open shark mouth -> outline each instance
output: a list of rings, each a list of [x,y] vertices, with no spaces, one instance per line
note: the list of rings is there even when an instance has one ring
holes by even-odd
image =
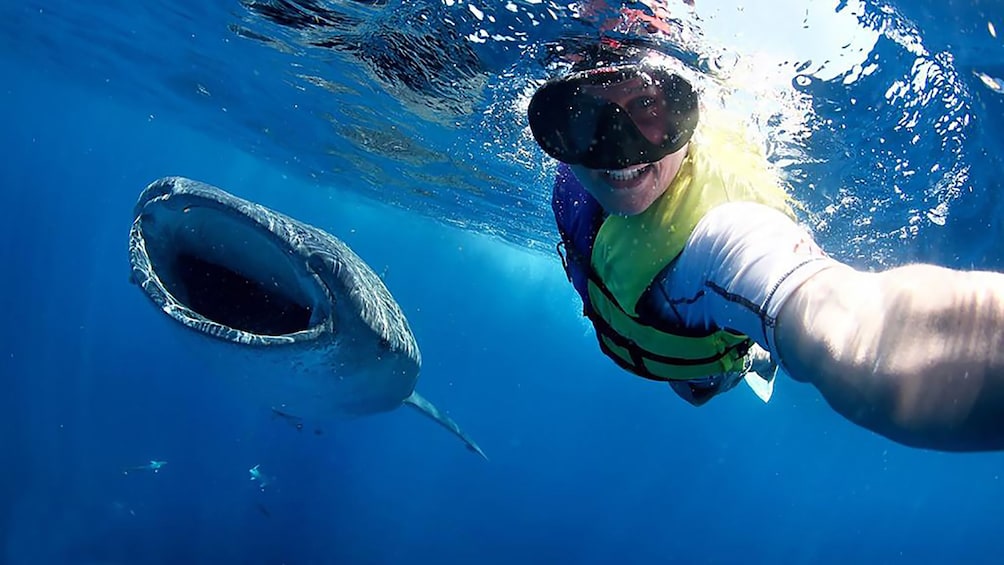
[[[327,288],[295,245],[273,232],[270,226],[233,203],[224,201],[227,195],[201,194],[196,191],[173,191],[173,185],[162,182],[150,186],[138,202],[130,237],[130,254],[133,278],[159,307],[176,320],[191,328],[221,339],[249,344],[285,343],[312,339],[330,328],[332,299]]]

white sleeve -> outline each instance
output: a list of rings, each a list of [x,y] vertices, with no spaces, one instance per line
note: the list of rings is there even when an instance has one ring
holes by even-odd
[[[714,207],[699,222],[667,276],[662,281],[664,293],[686,326],[727,329],[747,335],[777,358],[774,336],[777,315],[786,301],[801,284],[820,271],[839,264],[822,251],[807,231],[781,212],[764,205],[748,202],[731,202]]]

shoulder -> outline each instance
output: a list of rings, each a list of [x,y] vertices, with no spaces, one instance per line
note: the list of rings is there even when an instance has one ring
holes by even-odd
[[[599,204],[585,189],[575,176],[568,165],[560,164],[557,170],[552,193],[552,209],[560,229],[566,232],[577,231],[577,226],[584,220],[591,224],[590,219],[602,214],[602,210]]]
[[[757,138],[743,120],[736,116],[718,111],[702,112],[702,123],[692,140],[692,157],[695,177],[703,181],[721,186],[726,201],[752,201],[772,207],[794,217],[793,207],[798,207],[798,203],[787,190],[787,185],[777,170],[770,162],[766,154],[764,142]]]

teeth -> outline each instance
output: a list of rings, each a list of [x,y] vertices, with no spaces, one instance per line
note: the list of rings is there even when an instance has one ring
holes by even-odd
[[[630,169],[608,170],[604,172],[613,179],[619,181],[624,181],[633,179],[641,175],[644,170],[648,168],[648,164],[640,167]]]

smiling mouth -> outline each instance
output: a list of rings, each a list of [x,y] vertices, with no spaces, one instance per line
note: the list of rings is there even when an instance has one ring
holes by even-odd
[[[652,168],[653,164],[652,163],[624,169],[610,170],[604,170],[603,173],[607,178],[618,183],[628,182],[641,176],[643,173]]]

